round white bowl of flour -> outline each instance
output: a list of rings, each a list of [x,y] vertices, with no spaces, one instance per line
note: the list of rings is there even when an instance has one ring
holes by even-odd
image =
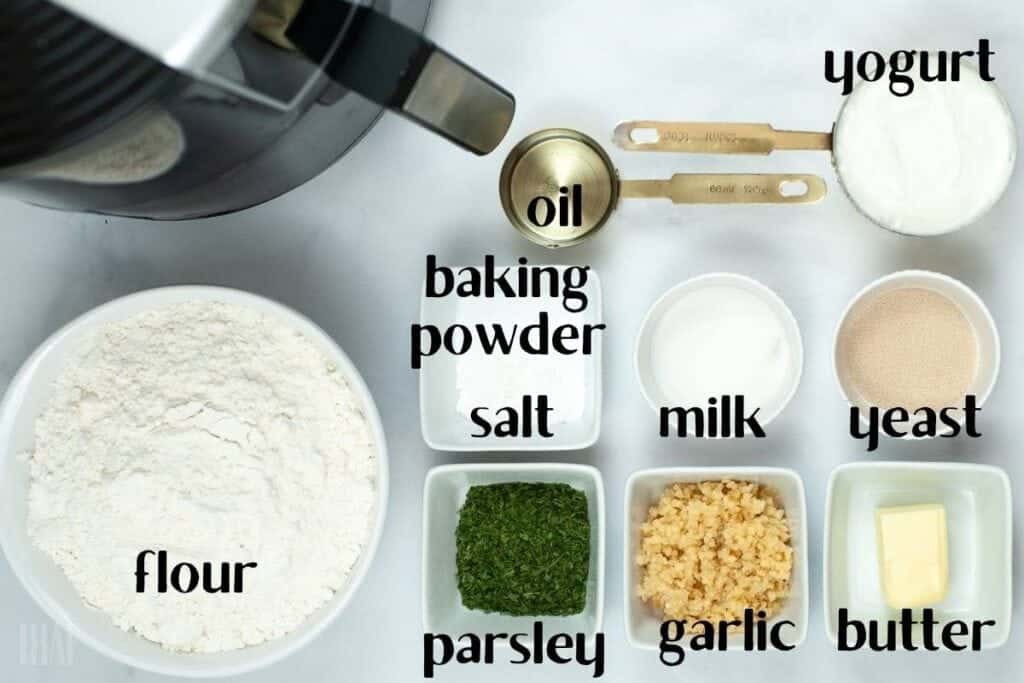
[[[269,665],[307,644],[343,610],[367,573],[382,531],[388,494],[388,465],[382,424],[368,389],[348,357],[326,333],[296,311],[254,294],[216,287],[184,286],[149,290],[117,299],[79,317],[42,343],[13,378],[0,409],[0,537],[7,560],[26,589],[56,623],[93,648],[130,666],[169,675],[200,677],[235,675]],[[208,592],[204,586],[187,594],[157,591],[157,556],[146,557],[146,591],[136,593],[136,558],[143,549],[167,549],[171,563],[211,561],[220,582],[220,560],[257,561],[245,571],[242,593]],[[141,425],[153,424],[149,438]]]

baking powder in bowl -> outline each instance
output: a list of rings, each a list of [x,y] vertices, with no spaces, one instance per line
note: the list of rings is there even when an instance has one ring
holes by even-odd
[[[742,395],[749,409],[778,407],[785,401],[795,369],[796,354],[789,342],[785,325],[778,312],[763,296],[744,287],[726,284],[708,284],[694,289],[677,298],[663,314],[653,330],[650,353],[651,367],[658,386],[670,406],[691,407],[705,405],[709,398],[725,395]]]
[[[953,231],[975,221],[997,201],[1009,182],[1015,160],[1016,142],[1013,123],[1005,101],[993,84],[982,80],[974,69],[962,68],[960,82],[918,82],[910,96],[894,97],[885,81],[863,82],[855,88],[843,108],[834,134],[834,160],[844,187],[859,209],[877,223],[899,232],[917,235],[932,235]]]
[[[339,369],[301,333],[271,315],[225,303],[198,301],[161,307],[100,328],[58,376],[51,400],[36,422],[34,450],[29,456],[30,474],[28,532],[34,543],[56,561],[86,603],[108,614],[118,626],[177,651],[216,652],[257,644],[289,633],[341,589],[370,538],[377,500],[377,445],[361,401]],[[148,591],[136,592],[136,560],[145,549],[166,550],[172,563],[257,562],[255,569],[246,569],[243,593],[156,591],[156,560],[149,559]]]
[[[493,409],[519,405],[525,395],[543,395],[548,397],[551,407],[547,425],[552,426],[579,421],[584,417],[587,392],[586,362],[583,354],[529,354],[519,346],[513,346],[508,353],[485,353],[478,344],[456,360],[456,410],[468,420],[472,419],[473,410],[484,405]],[[558,297],[539,297],[528,299],[459,299],[456,318],[460,324],[470,326],[498,322],[509,329],[516,325],[521,329],[537,324],[539,311],[547,313],[552,328],[568,325],[582,325],[583,314],[567,312]]]

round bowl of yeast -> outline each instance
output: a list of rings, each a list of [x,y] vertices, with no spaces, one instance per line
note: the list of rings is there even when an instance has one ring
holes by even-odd
[[[850,406],[858,409],[860,424],[870,426],[870,412],[904,411],[912,418],[928,411],[938,415],[946,411],[961,426],[965,421],[964,400],[972,395],[979,410],[994,389],[999,372],[1001,355],[999,334],[993,316],[980,296],[964,283],[942,273],[920,270],[903,270],[876,279],[853,296],[840,317],[833,335],[833,374],[842,396]],[[939,433],[952,433],[952,427],[943,426]],[[906,438],[917,438],[907,426]]]
[[[328,335],[305,316],[268,299],[238,290],[203,286],[175,286],[144,291],[120,298],[87,312],[48,338],[27,360],[9,385],[0,410],[0,536],[5,556],[24,587],[57,625],[98,651],[129,666],[168,675],[196,678],[236,675],[270,665],[306,645],[343,611],[366,575],[381,536],[388,498],[388,463],[383,428],[371,394],[350,359]],[[140,623],[137,604],[134,622],[119,613],[116,624],[109,606],[85,600],[81,576],[69,576],[64,569],[74,548],[51,542],[47,551],[41,550],[39,536],[28,528],[41,505],[59,527],[68,518],[76,526],[70,537],[90,522],[89,510],[66,508],[59,516],[60,501],[40,500],[34,494],[39,429],[60,393],[64,376],[107,333],[108,351],[118,354],[118,342],[110,346],[108,330],[123,331],[118,326],[142,316],[180,306],[222,306],[225,318],[234,311],[251,325],[243,329],[265,331],[265,337],[239,340],[246,357],[263,346],[262,357],[274,357],[265,351],[286,348],[303,354],[307,367],[319,367],[343,392],[345,413],[359,424],[334,427],[330,416],[342,410],[334,403],[318,407],[320,417],[308,436],[300,432],[308,413],[302,411],[301,381],[287,386],[266,381],[256,403],[273,406],[277,391],[287,390],[299,418],[283,415],[271,435],[284,445],[271,467],[262,466],[248,449],[255,431],[237,433],[238,425],[221,405],[208,409],[221,426],[198,425],[195,430],[222,431],[215,443],[239,450],[225,484],[212,479],[197,486],[192,467],[182,473],[185,503],[199,511],[197,519],[208,520],[221,531],[189,527],[213,540],[227,532],[237,537],[247,525],[245,552],[268,568],[264,578],[248,569],[247,585],[267,585],[267,595],[273,595],[278,581],[290,572],[301,574],[303,564],[337,568],[310,592],[292,600],[294,621],[275,631],[272,611],[255,635],[242,624],[237,638],[202,642],[202,646],[176,647],[134,625]],[[267,518],[277,514],[273,528],[263,525],[260,509],[244,511],[249,517],[222,523],[224,502],[239,493],[227,486],[242,466],[252,471],[242,475],[262,491],[290,486],[293,509],[302,509],[302,495],[314,490],[326,507],[318,509],[317,526],[326,533],[319,537],[301,524],[310,518],[290,520],[273,510],[265,510]],[[162,566],[156,551],[167,529],[145,534],[120,558],[114,550],[87,550],[87,554],[110,555],[109,574],[119,574],[118,585],[125,584],[123,601],[132,601],[139,581],[146,580],[150,599],[155,599]],[[140,515],[154,520],[152,509],[165,494],[154,485],[166,484],[169,468],[166,461],[142,478],[128,473],[116,500],[133,500]],[[352,507],[335,474],[352,467],[356,452],[359,456],[359,512],[336,517],[322,512],[335,508],[347,513]],[[203,578],[202,591],[192,593],[214,619],[210,629],[192,627],[194,638],[205,637],[215,629],[222,606],[245,596],[225,595],[219,604]],[[343,450],[304,453],[286,448],[291,439],[300,444],[332,442],[341,432],[356,434],[360,442],[345,443]],[[241,371],[232,375],[207,362],[216,383],[243,386],[251,378]],[[171,319],[163,348],[172,356],[183,322]],[[276,470],[296,467],[295,459],[302,461],[301,477],[280,475]],[[162,631],[171,640],[182,637],[176,623]],[[218,333],[215,326],[187,338],[193,340]],[[347,533],[355,540],[346,548],[336,542]],[[97,529],[97,538],[109,538],[109,529]],[[187,446],[170,455],[188,458]],[[177,521],[169,514],[161,526],[174,525]],[[259,604],[250,606],[247,615],[259,614]],[[287,552],[267,555],[266,546]],[[137,575],[136,554],[145,568]],[[292,366],[285,364],[277,369],[278,377]],[[319,401],[319,395],[306,397],[307,402]],[[135,551],[153,546],[152,554]],[[322,462],[327,452],[335,462]],[[118,377],[112,377],[108,386],[116,386]],[[161,419],[177,410],[172,405]],[[220,496],[214,500],[206,492],[213,491]],[[132,518],[121,510],[117,518]],[[294,534],[284,531],[293,522]],[[237,415],[248,418],[240,406]],[[59,424],[50,432],[61,432]]]

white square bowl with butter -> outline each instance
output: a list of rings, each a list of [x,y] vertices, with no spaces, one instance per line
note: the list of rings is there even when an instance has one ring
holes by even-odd
[[[422,571],[423,628],[426,633],[443,633],[456,636],[467,633],[531,633],[534,622],[542,622],[545,633],[583,634],[588,645],[593,642],[602,625],[604,600],[605,538],[605,510],[603,481],[599,470],[591,466],[571,464],[488,464],[446,465],[435,467],[428,472],[424,486]],[[586,602],[583,612],[569,616],[513,616],[467,609],[463,604],[458,586],[456,559],[456,532],[460,511],[472,486],[498,484],[511,482],[548,483],[567,484],[586,494],[590,524],[590,544]],[[523,643],[532,643],[532,638],[527,638]]]
[[[780,612],[767,621],[770,626],[784,620],[792,621],[793,627],[782,632],[785,642],[795,648],[804,642],[807,631],[809,596],[808,566],[807,517],[805,490],[799,474],[791,469],[768,467],[670,467],[641,470],[633,473],[627,481],[624,502],[624,615],[627,639],[632,646],[642,649],[657,650],[661,639],[660,630],[664,617],[654,608],[642,600],[638,594],[642,571],[635,561],[640,550],[641,529],[650,508],[655,505],[669,486],[678,483],[728,480],[753,482],[767,487],[773,491],[784,509],[790,530],[793,553],[793,564],[790,592]],[[743,633],[739,632],[728,635],[729,649],[742,649]]]
[[[466,363],[469,354],[458,356],[443,350],[422,359],[419,382],[421,430],[424,440],[432,449],[444,451],[515,451],[538,450],[554,451],[583,449],[593,445],[599,437],[602,405],[602,330],[593,335],[592,353],[579,355],[526,357],[514,349],[514,356],[488,358],[486,362],[476,359],[468,371],[481,381],[498,387],[516,386],[531,394],[540,394],[544,386],[531,386],[538,378],[527,371],[527,363],[540,363],[551,372],[544,373],[545,379],[572,383],[572,387],[561,387],[566,395],[577,395],[582,399],[578,405],[553,405],[551,414],[557,422],[549,427],[554,436],[474,436],[482,431],[459,407],[467,398],[459,393],[460,375],[465,382],[466,369],[460,370],[460,363]],[[421,298],[421,322],[444,330],[454,324],[498,323],[510,331],[513,324],[535,323],[536,313],[547,310],[552,317],[552,325],[569,324],[579,327],[602,324],[602,289],[597,273],[589,268],[586,283],[579,290],[587,296],[587,308],[578,314],[560,310],[563,301],[558,297],[543,297],[539,299],[461,299],[454,294],[444,297],[427,297],[425,288]],[[496,410],[505,406],[489,406],[488,418],[493,418]],[[568,266],[551,266],[563,277]],[[571,415],[571,419],[560,421],[559,414]],[[518,407],[522,398],[518,396],[511,403]],[[519,361],[509,361],[517,355]]]
[[[846,607],[850,620],[898,621],[900,610],[889,605],[883,587],[883,572],[879,554],[883,550],[876,518],[879,509],[934,505],[944,506],[948,576],[944,598],[930,606],[937,622],[995,620],[995,625],[981,629],[981,647],[985,649],[1003,646],[1010,632],[1012,609],[1012,508],[1010,484],[1006,473],[997,467],[962,463],[866,462],[842,465],[832,472],[827,493],[823,562],[825,624],[830,640],[838,642],[839,610]],[[920,642],[920,626],[915,626],[915,641]],[[920,605],[912,611],[916,618],[920,613]],[[934,531],[922,528],[922,535]]]

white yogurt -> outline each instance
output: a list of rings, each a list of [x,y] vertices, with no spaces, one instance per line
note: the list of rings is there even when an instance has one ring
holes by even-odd
[[[963,68],[960,82],[917,82],[911,95],[899,98],[889,92],[887,79],[859,84],[847,100],[835,129],[834,152],[836,167],[844,187],[858,208],[875,222],[900,233],[925,236],[951,232],[974,222],[998,200],[1009,182],[1015,160],[1016,140],[1013,122],[1004,99],[993,84],[982,80],[974,69]]]

